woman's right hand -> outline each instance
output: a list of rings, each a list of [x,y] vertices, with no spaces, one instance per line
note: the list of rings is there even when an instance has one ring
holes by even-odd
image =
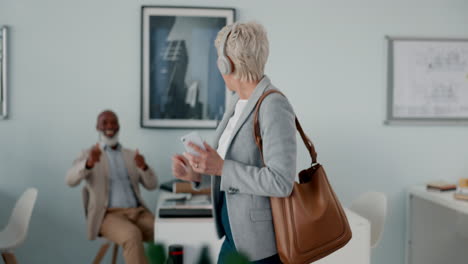
[[[172,158],[172,174],[177,178],[186,181],[196,182],[200,182],[201,180],[201,175],[198,173],[194,171],[189,162],[183,155],[174,155]]]

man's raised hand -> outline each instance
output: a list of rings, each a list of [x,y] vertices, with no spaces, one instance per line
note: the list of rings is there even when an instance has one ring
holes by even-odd
[[[134,159],[137,167],[143,170],[146,170],[148,167],[143,156],[143,155],[140,154],[138,149],[137,148],[136,153]]]
[[[99,143],[96,143],[91,150],[88,158],[86,163],[86,167],[89,168],[89,169],[94,167],[94,165],[100,161],[100,157],[102,153],[99,146]]]

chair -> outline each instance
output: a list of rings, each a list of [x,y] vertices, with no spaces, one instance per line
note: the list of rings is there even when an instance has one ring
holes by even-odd
[[[382,236],[387,212],[387,199],[384,193],[377,192],[371,191],[373,192],[368,192],[361,195],[356,199],[353,202],[350,209],[368,220],[371,225],[371,247],[375,248],[379,242]]]
[[[93,264],[100,264],[112,242],[102,237],[99,239],[103,241],[103,243],[93,261]],[[82,188],[82,196],[84,209],[85,213],[85,217],[87,217],[87,211],[89,199],[89,192],[86,186]],[[114,243],[113,249],[112,264],[116,264],[117,263],[117,259],[118,249],[119,248],[118,244]]]
[[[17,201],[14,208],[8,223],[6,227],[0,233],[0,251],[2,254],[3,259],[6,264],[16,264],[17,262],[15,255],[13,254],[13,250],[22,244],[26,238],[30,220],[32,213],[36,200],[38,191],[34,188],[28,188]]]
[[[109,247],[112,243],[112,242],[104,238],[101,238],[102,241],[103,239],[103,243],[96,256],[94,260],[93,259],[93,264],[100,264],[105,255]],[[119,248],[118,244],[114,243],[113,249],[112,262],[110,263],[115,264],[117,263],[117,259],[118,249]]]

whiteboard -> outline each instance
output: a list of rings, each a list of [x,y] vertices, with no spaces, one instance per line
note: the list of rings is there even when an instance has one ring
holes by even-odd
[[[404,38],[389,38],[389,47],[388,106],[387,121],[408,121],[412,122],[427,121],[438,123],[463,123],[468,124],[468,39],[426,39]]]

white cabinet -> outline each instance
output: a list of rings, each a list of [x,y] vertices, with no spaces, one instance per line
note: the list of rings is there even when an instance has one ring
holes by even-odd
[[[429,191],[423,186],[411,187],[408,193],[407,216],[407,229],[406,264],[430,264],[453,263],[468,263],[466,251],[468,248],[468,202],[464,201],[460,201],[453,198],[453,191],[445,192],[433,191]]]

